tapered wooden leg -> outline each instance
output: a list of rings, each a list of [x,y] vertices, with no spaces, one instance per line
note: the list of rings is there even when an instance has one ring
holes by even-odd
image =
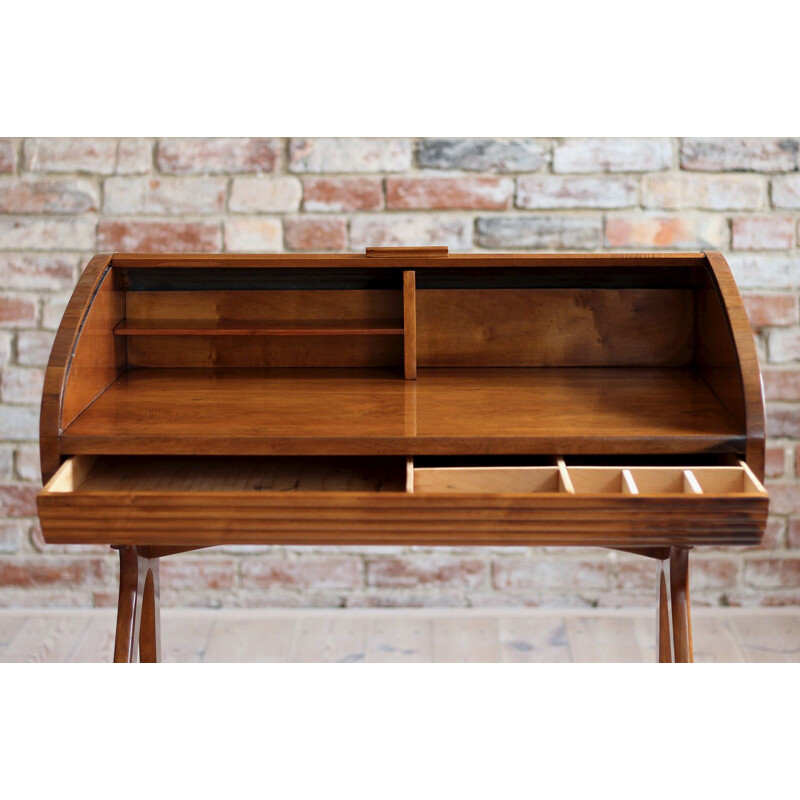
[[[139,660],[148,661],[158,661],[160,656],[159,586],[158,560],[145,558],[139,554],[135,546],[122,546],[118,548],[120,556],[120,581],[114,659],[115,663],[131,663]]]
[[[669,559],[658,560],[658,575],[656,637],[656,644],[657,662],[662,663],[673,663],[672,640],[672,631],[670,601],[670,592],[668,584],[669,566]]]
[[[142,608],[141,627],[139,637],[140,661],[146,663],[155,663],[160,661],[160,618],[159,595],[159,564],[158,559],[146,559],[140,558],[140,563],[144,562],[143,567],[146,571]]]
[[[688,568],[689,550],[684,548],[672,548],[670,559],[670,595],[672,615],[673,641],[675,661],[681,663],[693,662],[693,653],[691,629],[690,604],[688,578],[689,572]]]

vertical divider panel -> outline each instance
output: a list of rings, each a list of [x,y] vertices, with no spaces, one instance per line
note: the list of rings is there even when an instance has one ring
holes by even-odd
[[[417,332],[415,271],[406,269],[403,273],[403,302],[404,324],[404,376],[406,380],[414,380],[417,376]]]
[[[575,490],[563,457],[556,457],[556,463],[559,474],[559,492],[573,494],[575,494]]]
[[[405,487],[406,493],[414,493],[414,458],[410,455],[406,460],[406,483]]]
[[[639,491],[631,471],[627,469],[622,469],[622,494],[638,495]]]
[[[696,477],[692,471],[687,469],[683,471],[683,487],[684,493],[693,494],[703,494],[702,489]]]

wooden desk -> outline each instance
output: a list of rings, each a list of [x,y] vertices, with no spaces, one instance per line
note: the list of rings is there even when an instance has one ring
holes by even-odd
[[[659,660],[691,660],[687,551],[695,545],[751,545],[761,541],[769,502],[763,486],[765,416],[753,337],[727,263],[718,253],[579,255],[448,255],[445,248],[378,248],[361,255],[302,256],[101,254],[90,262],[75,291],[58,332],[46,375],[41,422],[41,456],[46,485],[39,497],[39,515],[47,542],[109,544],[119,550],[122,567],[115,660],[158,660],[158,558],[188,550],[222,544],[589,545],[619,549],[655,559],[659,572]]]

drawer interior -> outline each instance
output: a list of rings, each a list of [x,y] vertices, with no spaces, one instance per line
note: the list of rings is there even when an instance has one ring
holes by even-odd
[[[44,490],[51,493],[88,492],[365,492],[403,491],[405,483],[405,458],[312,457],[215,457],[77,456],[65,462]]]
[[[577,494],[670,495],[743,495],[764,496],[767,492],[744,462],[731,466],[568,466],[562,458],[554,458],[555,466],[451,466],[413,468],[413,474],[408,483],[408,490],[417,493],[472,493],[530,493],[535,492]]]

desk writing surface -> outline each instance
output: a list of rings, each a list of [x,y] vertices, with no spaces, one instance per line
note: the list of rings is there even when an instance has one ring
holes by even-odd
[[[242,454],[352,455],[554,453],[629,453],[731,451],[742,446],[743,433],[700,377],[689,368],[490,368],[482,369],[420,369],[416,381],[403,381],[401,372],[390,369],[142,369],[125,372],[66,429],[61,439],[63,453]]]

